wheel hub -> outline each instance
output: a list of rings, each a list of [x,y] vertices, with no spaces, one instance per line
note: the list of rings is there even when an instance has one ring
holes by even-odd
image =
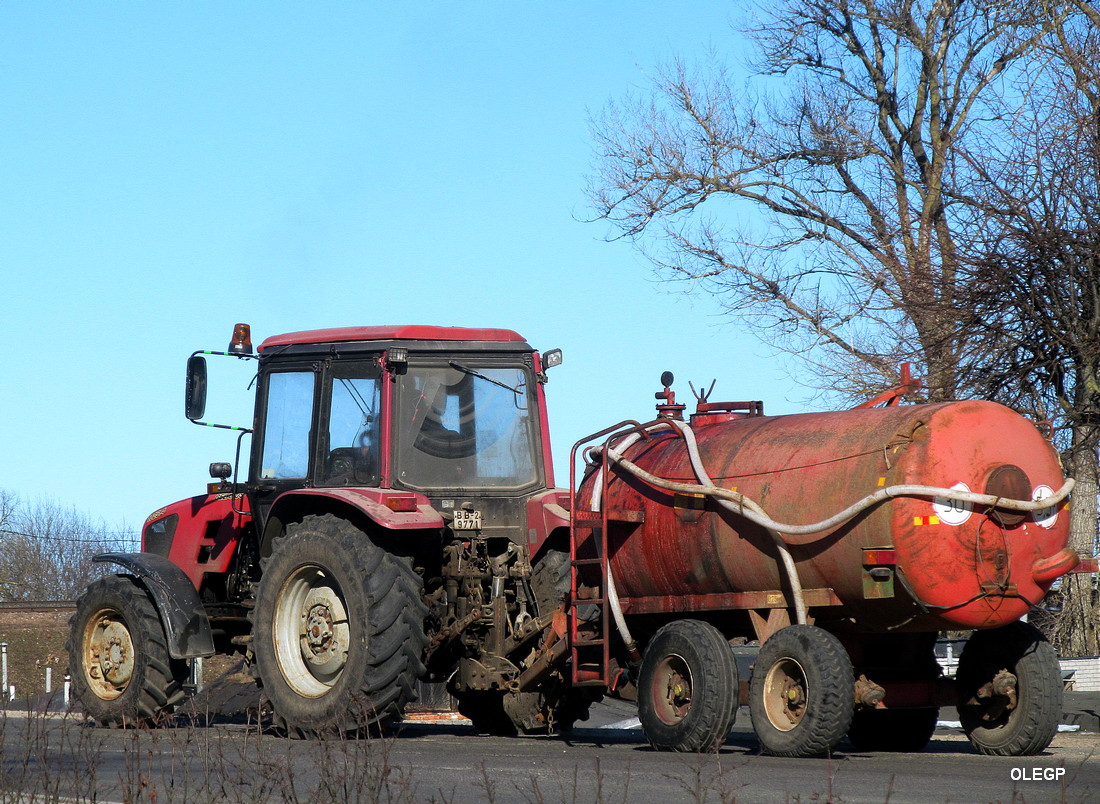
[[[656,683],[653,691],[655,711],[662,721],[671,724],[681,721],[690,711],[692,700],[692,684],[690,670],[682,656],[674,654],[663,659],[655,676]]]
[[[109,700],[116,698],[124,692],[133,676],[135,668],[135,651],[128,628],[115,613],[102,613],[89,620],[84,639],[84,666],[89,687],[100,699]]]
[[[790,731],[800,723],[806,712],[807,693],[805,673],[799,663],[789,658],[777,662],[768,672],[765,682],[765,710],[772,725],[782,731]]]
[[[336,635],[333,611],[338,608],[341,613],[336,616],[343,619],[341,606],[319,590],[315,590],[307,599],[308,610],[304,614],[305,624],[302,642],[302,654],[306,661],[319,665],[329,665],[332,661],[343,662],[343,652],[347,645],[341,645]]]
[[[316,566],[303,566],[293,573],[284,584],[274,614],[274,632],[277,658],[284,678],[295,692],[306,697],[318,697],[325,694],[336,682],[345,667],[350,646],[350,631],[347,613],[339,587],[323,568]]]

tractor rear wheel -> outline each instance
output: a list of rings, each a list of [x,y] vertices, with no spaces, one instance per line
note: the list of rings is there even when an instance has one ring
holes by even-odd
[[[422,582],[408,560],[384,550],[351,523],[331,515],[311,516],[287,527],[287,535],[276,542],[271,556],[264,560],[253,617],[255,669],[278,722],[293,736],[360,731],[384,726],[401,718],[406,703],[416,698],[414,683],[423,673],[422,655],[427,641],[423,624],[426,608],[421,599]]]
[[[740,689],[736,662],[728,641],[715,627],[701,621],[686,619],[672,622],[659,629],[646,647],[641,666],[638,685],[639,718],[645,735],[655,749],[685,752],[715,752],[723,745],[735,721]]]
[[[853,715],[854,704],[852,663],[844,647],[835,636],[815,626],[793,625],[779,630],[762,645],[755,663],[749,691],[749,705],[754,729],[765,752],[771,755],[789,757],[813,757],[827,754],[847,734]]]
[[[70,633],[66,647],[70,658],[70,675],[74,695],[81,703],[84,713],[100,725],[112,727],[154,724],[158,718],[171,712],[184,696],[183,684],[187,677],[186,661],[172,659],[168,653],[166,637],[154,603],[144,589],[130,576],[111,575],[92,583],[78,600],[76,612],[70,620]]]
[[[1058,661],[1052,647],[1035,627],[1026,622],[1016,622],[1002,628],[975,632],[968,641],[961,656],[956,676],[959,695],[958,710],[962,726],[973,746],[983,754],[1002,756],[1028,756],[1038,754],[1047,748],[1055,735],[1061,718],[1063,690]]]

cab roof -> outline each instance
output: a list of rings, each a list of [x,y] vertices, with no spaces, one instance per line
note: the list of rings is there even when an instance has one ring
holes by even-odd
[[[449,327],[421,325],[402,325],[398,326],[373,326],[334,328],[295,332],[270,337],[264,340],[257,350],[262,353],[270,348],[312,344],[413,341],[438,342],[485,342],[517,345],[521,344],[529,349],[524,339],[514,331],[502,329]]]

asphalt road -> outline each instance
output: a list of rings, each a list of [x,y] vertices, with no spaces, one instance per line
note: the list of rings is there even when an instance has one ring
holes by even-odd
[[[744,708],[729,739],[718,755],[678,755],[652,751],[638,728],[624,728],[635,714],[630,704],[613,702],[599,707],[592,720],[565,738],[506,739],[478,736],[465,724],[406,723],[395,736],[372,740],[311,742],[260,734],[243,724],[128,731],[97,729],[55,715],[7,716],[0,734],[0,802],[54,801],[231,803],[262,802],[445,802],[461,804],[488,802],[666,804],[704,802],[892,804],[946,802],[1037,804],[1044,802],[1100,802],[1100,736],[1082,732],[1059,734],[1051,748],[1039,757],[1020,759],[979,756],[957,730],[940,728],[925,752],[918,754],[851,753],[846,743],[831,759],[791,760],[760,756]]]

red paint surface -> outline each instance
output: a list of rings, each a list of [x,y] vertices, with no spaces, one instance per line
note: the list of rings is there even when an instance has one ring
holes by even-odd
[[[239,514],[232,509],[249,512],[248,497],[228,495],[201,495],[174,503],[150,516],[145,525],[174,514],[179,517],[168,558],[182,569],[198,590],[206,573],[226,573],[235,554],[241,536],[252,520],[251,513]]]

